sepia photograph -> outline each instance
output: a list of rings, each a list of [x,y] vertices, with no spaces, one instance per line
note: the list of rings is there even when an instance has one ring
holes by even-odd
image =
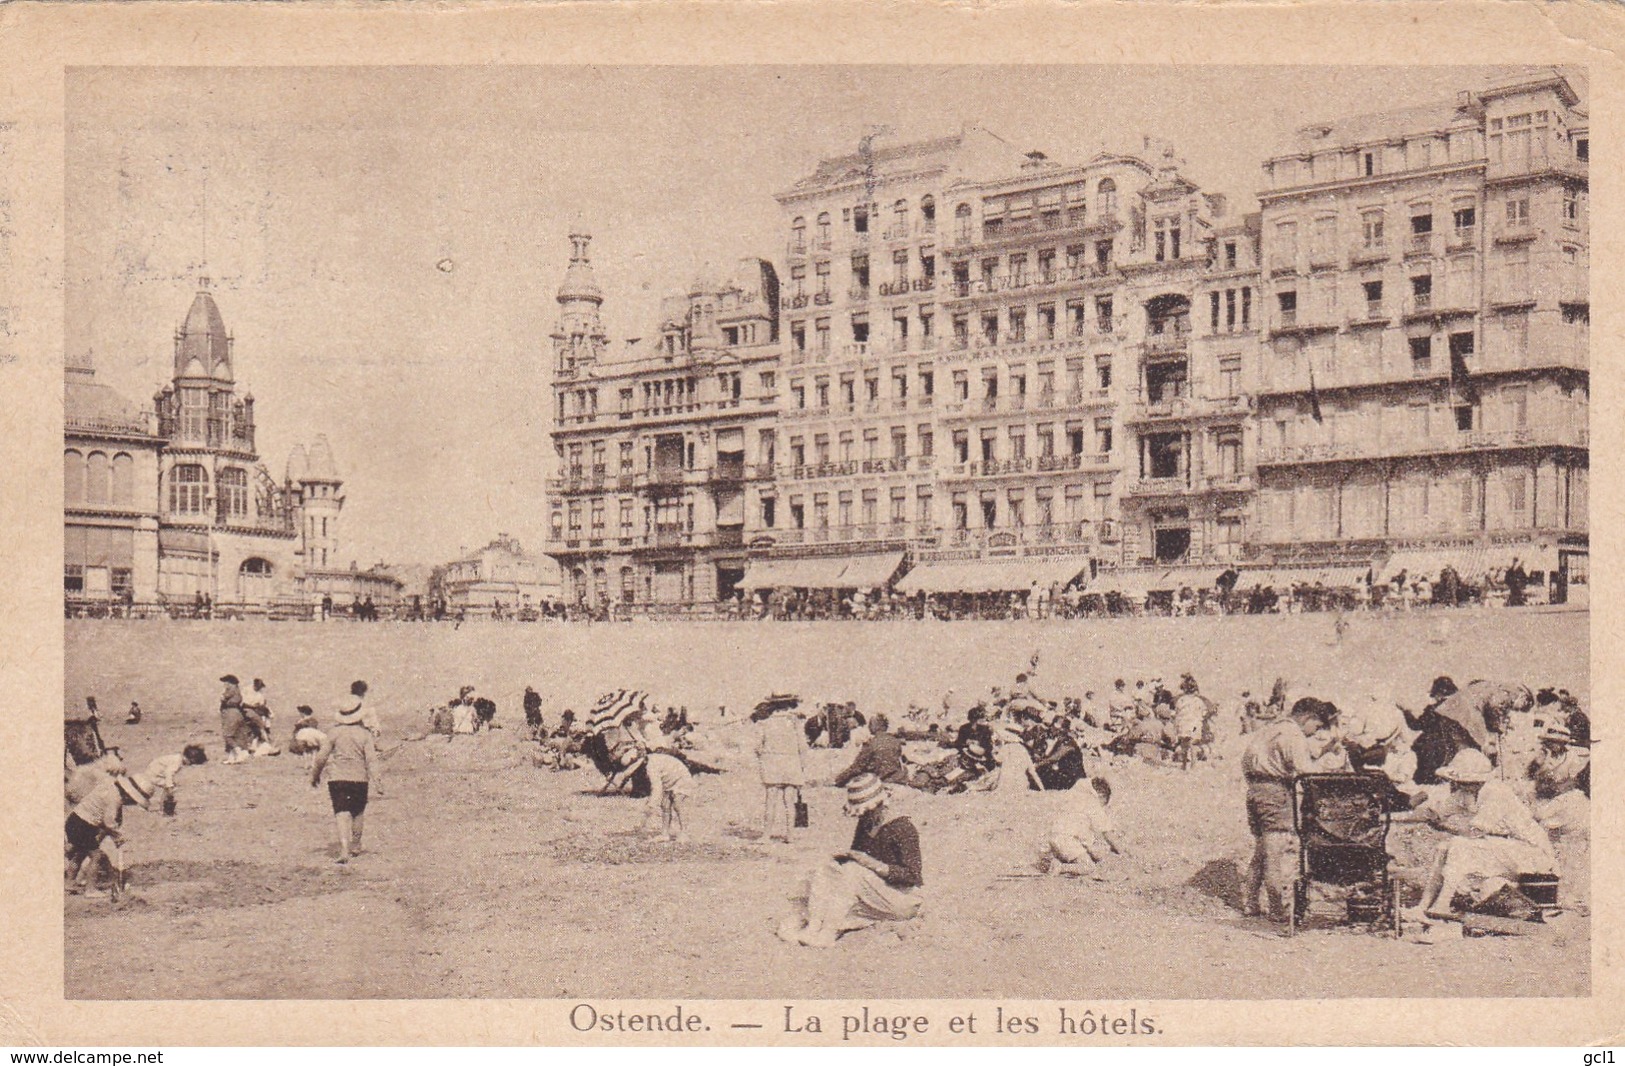
[[[69,66],[63,87],[63,996],[67,1001],[264,1000],[1395,1000],[1568,998],[1592,995],[1589,73],[1580,65],[558,64],[545,66]],[[765,1035],[796,1034],[788,1006]]]

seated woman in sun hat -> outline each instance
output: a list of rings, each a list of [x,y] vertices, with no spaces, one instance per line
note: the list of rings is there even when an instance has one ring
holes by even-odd
[[[1547,725],[1541,740],[1541,750],[1527,768],[1533,799],[1532,809],[1538,821],[1551,833],[1561,835],[1588,834],[1590,822],[1589,728],[1583,729],[1578,735],[1562,722],[1553,722]]]
[[[838,852],[812,872],[806,887],[806,918],[796,913],[785,919],[777,933],[783,939],[806,946],[825,947],[833,945],[842,933],[864,928],[881,921],[905,921],[919,916],[922,859],[918,831],[909,817],[896,815],[887,808],[888,786],[875,775],[864,773],[848,781],[845,813],[859,819],[850,850]]]
[[[1433,919],[1456,918],[1452,903],[1458,895],[1480,893],[1486,880],[1499,879],[1514,883],[1520,873],[1552,873],[1555,869],[1555,853],[1549,836],[1509,783],[1495,776],[1489,758],[1476,749],[1461,750],[1437,775],[1449,785],[1448,793],[1420,804],[1417,811],[1422,819],[1447,834],[1436,853],[1433,869],[1423,894],[1418,916]]]

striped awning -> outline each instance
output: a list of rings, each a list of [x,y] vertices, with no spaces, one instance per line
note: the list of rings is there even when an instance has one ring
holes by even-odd
[[[963,560],[924,562],[914,568],[897,583],[898,591],[908,593],[980,593],[1026,591],[1036,587],[1042,588],[1069,583],[1089,566],[1089,558],[1081,556],[1061,557]]]
[[[1280,567],[1264,570],[1244,571],[1237,583],[1238,588],[1251,588],[1257,586],[1267,586],[1280,589],[1298,585],[1320,585],[1327,588],[1349,588],[1364,584],[1367,572],[1372,568],[1359,565],[1348,565],[1328,566]]]
[[[804,588],[832,589],[841,588],[866,589],[883,586],[900,567],[903,559],[902,551],[851,556],[843,555],[804,558],[751,560],[748,564],[745,575],[738,585],[741,589]]]
[[[1202,589],[1214,587],[1222,568],[1216,567],[1166,566],[1117,570],[1100,574],[1086,591],[1102,595],[1114,591],[1130,599],[1140,599],[1153,591],[1176,591],[1182,588]]]
[[[1377,574],[1377,581],[1389,582],[1403,570],[1411,580],[1425,576],[1436,582],[1445,566],[1452,567],[1463,582],[1479,582],[1491,571],[1508,567],[1517,558],[1528,571],[1557,569],[1556,549],[1548,545],[1523,544],[1451,547],[1395,551]]]

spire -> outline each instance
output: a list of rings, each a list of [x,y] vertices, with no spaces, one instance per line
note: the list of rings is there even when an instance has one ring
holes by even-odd
[[[174,368],[176,377],[207,377],[226,382],[232,381],[231,354],[231,339],[226,330],[220,311],[209,290],[210,278],[203,277],[183,325],[176,336]]]

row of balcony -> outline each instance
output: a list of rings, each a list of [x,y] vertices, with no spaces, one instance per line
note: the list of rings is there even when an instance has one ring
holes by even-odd
[[[774,466],[766,463],[720,462],[713,466],[689,469],[676,466],[639,471],[621,471],[611,475],[604,466],[574,468],[548,481],[548,490],[557,494],[594,493],[655,488],[678,488],[688,486],[725,485],[751,480],[768,480],[774,476]]]
[[[1545,446],[1589,447],[1589,431],[1585,425],[1559,424],[1508,430],[1463,432],[1448,436],[1433,436],[1384,441],[1349,441],[1260,448],[1256,465],[1269,466],[1440,454],[1460,454],[1488,450]]]
[[[1133,403],[1125,410],[1125,423],[1194,418],[1238,416],[1249,413],[1253,406],[1251,397],[1246,395],[1194,397],[1187,383],[1177,388],[1165,388],[1157,400],[1146,399],[1143,390],[1135,390]]]
[[[870,543],[879,541],[894,542],[916,541],[936,535],[937,529],[933,523],[897,520],[887,523],[875,523],[838,526],[816,525],[762,531],[773,538],[778,546],[797,546],[811,544]]]
[[[658,526],[652,531],[636,533],[629,527],[621,527],[618,534],[611,535],[605,527],[599,526],[588,530],[555,528],[549,537],[552,543],[567,550],[622,549],[666,549],[716,547],[720,548],[741,547],[744,543],[744,527],[720,527],[710,531],[696,531],[680,526]]]
[[[1079,520],[1018,525],[1004,528],[955,528],[940,531],[939,547],[1013,548],[1018,546],[1085,545],[1117,542],[1119,535],[1116,520],[1105,518],[1097,521]]]
[[[937,228],[935,219],[920,219],[913,222],[896,222],[879,231],[879,239],[888,242],[901,242],[916,238],[934,238]],[[793,259],[831,251],[834,246],[833,235],[827,234],[813,237],[791,238],[786,245],[786,255]],[[866,245],[874,240],[876,229],[846,233],[853,245]]]
[[[863,414],[872,415],[913,411],[930,411],[935,405],[935,397],[931,394],[921,394],[912,398],[902,397],[885,400],[871,400],[835,403],[830,405],[795,408],[783,412],[783,418],[790,421],[825,417],[836,414]]]
[[[1068,471],[1109,469],[1113,467],[1110,452],[1102,453],[1068,453],[1001,459],[982,459],[961,461],[945,467],[943,473],[945,479],[1003,477]]]
[[[934,466],[934,457],[929,455],[917,456],[895,456],[880,458],[844,460],[829,462],[779,466],[777,476],[783,480],[807,480],[866,475],[931,471]]]
[[[601,422],[667,419],[677,417],[723,413],[746,410],[757,410],[777,404],[778,398],[775,393],[763,393],[751,396],[729,397],[725,399],[654,405],[643,407],[569,413],[560,417],[560,424],[569,426],[590,425]]]
[[[1441,351],[1422,361],[1405,356],[1403,364],[1389,365],[1368,361],[1341,360],[1329,366],[1316,368],[1316,387],[1323,392],[1331,389],[1403,384],[1414,381],[1438,380],[1449,375],[1449,356]],[[1579,344],[1532,345],[1521,353],[1495,345],[1468,358],[1469,372],[1479,374],[1524,370],[1566,368],[1585,370],[1589,368],[1589,352]],[[1309,390],[1308,375],[1302,364],[1267,363],[1264,367],[1259,391],[1264,394],[1286,394],[1303,393]]]
[[[950,300],[970,298],[981,295],[1020,291],[1051,286],[1086,282],[1113,276],[1112,265],[1089,262],[1052,270],[1015,274],[999,274],[975,279],[961,278],[949,283],[945,289],[946,298]]]
[[[948,245],[958,248],[968,248],[1000,245],[1011,242],[1024,242],[1036,237],[1059,240],[1069,235],[1097,234],[1103,236],[1113,233],[1123,227],[1115,211],[1103,211],[1091,217],[1085,214],[1069,215],[1061,212],[1039,213],[1022,220],[996,219],[991,230],[986,219],[979,234],[973,226],[959,225],[946,241]]]
[[[979,415],[999,413],[1016,413],[1026,411],[1058,411],[1076,408],[1094,407],[1111,402],[1110,391],[1106,389],[1079,389],[1064,393],[1052,390],[1043,390],[1032,393],[1011,393],[1000,396],[984,396],[978,399],[958,398],[947,401],[941,406],[946,417],[975,417]]]
[[[1478,244],[1476,227],[1467,227],[1444,234],[1410,234],[1399,247],[1402,257],[1408,259],[1432,257],[1441,253],[1451,253],[1475,249]],[[1342,251],[1334,249],[1312,249],[1306,257],[1310,271],[1329,269],[1356,268],[1386,261],[1394,252],[1386,242],[1379,241],[1364,245],[1347,253],[1346,264]],[[1300,273],[1299,261],[1296,256],[1283,256],[1271,262],[1268,273],[1276,276]],[[1498,240],[1515,240],[1533,236],[1533,232],[1519,228],[1497,235]]]
[[[1250,475],[1239,473],[1224,473],[1209,475],[1189,475],[1183,474],[1166,477],[1143,477],[1129,481],[1125,487],[1124,494],[1131,497],[1161,497],[1230,492],[1247,492],[1252,490],[1253,484]]]

